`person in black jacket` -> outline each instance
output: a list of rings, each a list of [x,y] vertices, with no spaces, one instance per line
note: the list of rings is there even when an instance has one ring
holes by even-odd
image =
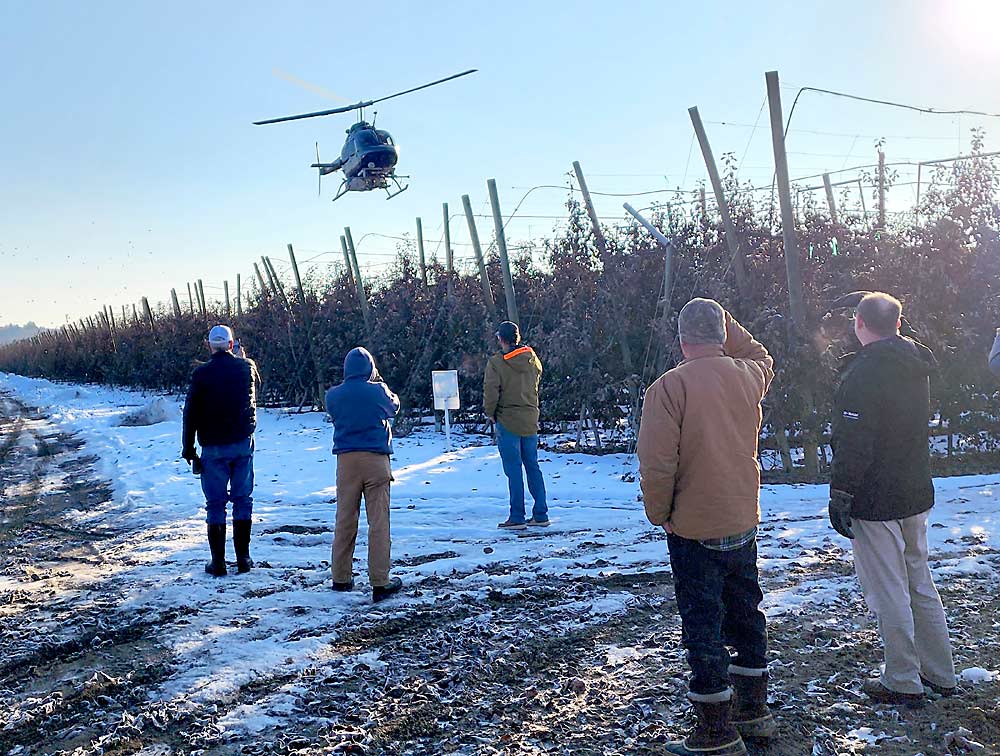
[[[889,294],[876,292],[865,295],[857,304],[853,329],[863,348],[846,358],[833,406],[832,461],[829,513],[834,530],[852,540],[855,567],[867,603],[877,618],[885,654],[885,666],[881,677],[865,681],[863,691],[876,702],[918,705],[924,700],[925,686],[945,696],[957,689],[953,660],[944,610],[927,564],[927,519],[934,500],[928,441],[929,377],[936,365],[932,352],[914,340],[900,336],[901,303]]]
[[[233,353],[234,342],[231,328],[217,324],[210,331],[208,341],[211,352],[210,360],[194,370],[184,408],[182,458],[193,463],[198,458],[195,448],[196,435],[201,447],[201,484],[206,499],[207,529],[211,558],[205,569],[210,575],[223,576],[227,574],[225,559],[226,524],[226,502],[232,501],[233,541],[238,573],[247,572],[254,566],[249,554],[252,508],[254,433],[256,426],[256,399],[261,381],[255,362]]]

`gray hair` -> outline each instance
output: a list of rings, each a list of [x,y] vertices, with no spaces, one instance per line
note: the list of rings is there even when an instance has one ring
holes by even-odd
[[[678,317],[678,332],[681,340],[687,344],[724,344],[726,339],[725,318],[725,312],[721,305],[713,299],[703,298],[696,298],[689,301],[681,310]]]
[[[883,337],[891,336],[896,333],[902,310],[902,306],[899,300],[885,292],[872,292],[863,297],[856,309],[856,313],[861,319],[866,327],[877,335]]]

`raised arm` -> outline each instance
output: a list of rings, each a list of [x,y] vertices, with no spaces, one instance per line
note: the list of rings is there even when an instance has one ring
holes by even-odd
[[[724,353],[729,357],[754,363],[760,369],[763,379],[762,394],[766,392],[774,375],[773,360],[764,345],[754,339],[748,330],[744,327],[727,311],[725,315],[727,337],[724,346]]]

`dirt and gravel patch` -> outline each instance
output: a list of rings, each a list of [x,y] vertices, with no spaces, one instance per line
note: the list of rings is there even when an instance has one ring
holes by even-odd
[[[686,672],[670,574],[663,564],[646,573],[553,578],[522,586],[499,585],[485,593],[454,590],[454,576],[429,578],[411,592],[419,601],[404,608],[388,602],[309,629],[324,644],[314,663],[302,670],[259,675],[219,701],[174,701],[157,693],[181,671],[179,657],[161,641],[163,627],[182,627],[205,607],[165,606],[157,611],[129,609],[112,547],[130,535],[104,525],[84,526],[66,516],[111,497],[80,440],[55,428],[41,412],[0,394],[0,730],[0,755],[179,754],[365,754],[372,756],[563,754],[577,756],[663,754],[663,743],[687,726],[690,713],[684,698]],[[770,745],[751,744],[752,754],[794,756],[872,753],[899,756],[1000,752],[1000,681],[964,685],[962,697],[932,700],[921,710],[869,705],[859,686],[880,660],[879,639],[841,552],[831,547],[785,569],[772,559],[764,573],[765,589],[810,596],[770,621],[773,709],[781,725],[781,739]],[[996,668],[1000,659],[999,555],[973,543],[954,543],[954,557],[972,552],[995,569],[951,576],[940,582],[960,667]],[[410,565],[454,557],[453,551],[410,557]],[[326,534],[328,528],[290,529],[289,535]],[[586,540],[579,553],[593,555],[602,544]],[[789,541],[789,554],[802,551]]]

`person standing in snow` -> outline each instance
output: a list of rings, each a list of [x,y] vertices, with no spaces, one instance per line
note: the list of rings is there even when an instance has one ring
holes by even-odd
[[[353,558],[359,522],[361,500],[363,494],[368,525],[368,572],[374,601],[379,602],[398,592],[403,585],[399,577],[389,577],[391,544],[390,533],[390,501],[392,438],[390,422],[400,410],[400,400],[386,385],[377,370],[373,356],[362,346],[349,351],[344,360],[344,382],[327,390],[325,399],[326,409],[334,424],[333,452],[337,459],[336,479],[337,495],[336,521],[331,560],[333,588],[338,591],[353,591]]]
[[[522,344],[518,325],[510,321],[503,321],[495,334],[501,350],[490,358],[485,369],[483,395],[484,414],[496,423],[497,443],[509,490],[509,517],[497,527],[504,529],[524,529],[529,526],[549,526],[549,520],[544,482],[538,463],[539,399],[539,387],[542,370],[541,362],[531,347]],[[525,521],[524,478],[526,474],[529,491],[533,499],[532,517]]]
[[[232,501],[233,541],[238,573],[246,573],[254,566],[249,553],[252,511],[254,435],[256,427],[256,401],[261,381],[256,365],[252,360],[234,355],[233,331],[226,325],[216,325],[209,331],[208,342],[211,353],[210,361],[194,369],[184,408],[182,458],[191,463],[198,459],[195,447],[195,438],[201,445],[201,484],[206,499],[207,531],[211,557],[205,568],[206,572],[217,577],[227,575],[225,557],[226,529],[226,502]]]
[[[767,636],[757,564],[756,532],[760,520],[757,446],[762,417],[761,402],[774,375],[773,361],[766,349],[715,300],[698,298],[689,301],[679,313],[678,328],[683,361],[654,382],[645,393],[637,449],[644,505],[648,521],[665,529],[683,638],[691,673],[688,696],[696,715],[696,728],[682,741],[668,744],[667,751],[674,754],[746,754],[742,737],[769,738],[776,734],[776,724],[767,706]],[[725,646],[736,649],[733,657]]]
[[[945,613],[928,566],[927,519],[934,502],[928,442],[929,376],[937,363],[928,348],[899,334],[902,307],[897,298],[876,291],[865,296],[856,307],[853,329],[862,349],[845,357],[833,404],[832,459],[829,511],[832,528],[852,542],[856,572],[868,606],[877,617],[886,662],[881,677],[865,680],[862,690],[875,702],[921,705],[926,687],[942,695],[951,695],[957,687]]]

